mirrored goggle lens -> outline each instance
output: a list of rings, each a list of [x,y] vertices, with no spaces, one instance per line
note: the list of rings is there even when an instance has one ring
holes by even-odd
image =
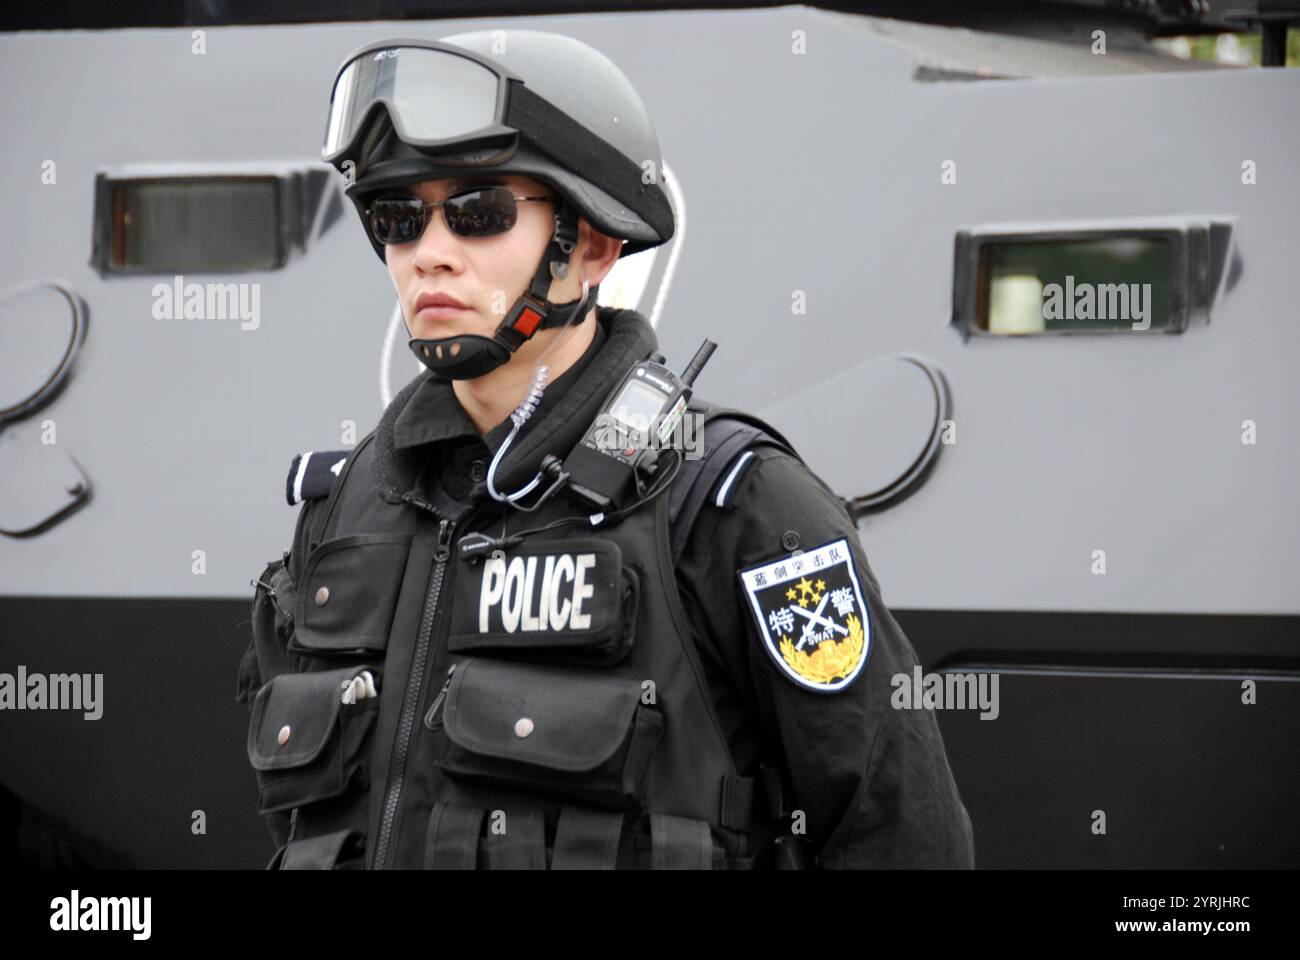
[[[508,189],[501,187],[489,187],[462,192],[449,198],[440,206],[449,228],[459,236],[472,237],[490,236],[510,230],[517,221],[517,209],[515,199]],[[422,235],[433,208],[414,198],[384,198],[370,204],[370,219],[372,231],[378,241],[385,244],[399,244],[414,241]]]
[[[367,52],[347,65],[339,76],[334,89],[322,154],[328,160],[351,142],[368,110],[378,99],[386,99],[405,139],[424,141],[448,140],[465,136],[495,124],[499,88],[497,75],[476,61],[443,51],[413,47],[399,47]]]

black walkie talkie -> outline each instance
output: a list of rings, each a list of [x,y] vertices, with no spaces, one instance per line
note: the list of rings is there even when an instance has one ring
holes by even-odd
[[[621,508],[635,500],[638,493],[637,474],[648,474],[658,460],[660,447],[667,443],[680,422],[692,393],[692,384],[717,345],[706,339],[680,378],[663,365],[665,359],[657,353],[633,366],[607,397],[597,417],[563,463],[563,471],[570,474],[566,492],[585,506],[603,513]]]

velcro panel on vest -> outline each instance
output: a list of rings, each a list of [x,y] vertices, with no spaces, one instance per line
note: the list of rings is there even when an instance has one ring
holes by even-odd
[[[617,866],[620,844],[624,827],[624,814],[567,805],[562,808],[557,827],[551,866],[551,870],[576,869],[614,870]]]
[[[347,829],[320,836],[291,841],[285,845],[279,864],[279,870],[332,870],[338,862],[344,847],[350,840],[359,841],[361,836],[357,831]]]
[[[450,652],[470,652],[490,649],[601,648],[618,640],[623,631],[624,580],[620,550],[615,542],[591,538],[526,542],[498,552],[459,571],[448,648]]]
[[[438,801],[431,812],[426,834],[424,860],[424,869],[459,869],[472,870],[477,868],[479,837],[485,813],[483,809],[470,808]]]
[[[713,843],[710,828],[704,821],[661,814],[650,814],[650,826],[653,869],[693,869],[708,870],[713,868]]]
[[[497,834],[490,828],[483,844],[489,869],[543,870],[547,869],[545,841],[545,824],[543,812],[535,809],[519,812],[505,811],[504,830]]]

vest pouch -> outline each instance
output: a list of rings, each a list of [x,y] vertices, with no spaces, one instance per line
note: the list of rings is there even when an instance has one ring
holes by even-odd
[[[488,653],[560,665],[609,666],[626,659],[633,643],[641,583],[635,568],[623,564],[618,543],[588,537],[552,540],[530,540],[475,563],[464,565],[456,577],[456,600],[448,644],[449,653]]]
[[[345,686],[367,668],[378,683],[379,669],[355,666],[326,672],[278,674],[258,691],[251,715],[247,744],[248,759],[256,772],[259,787],[258,812],[264,814],[317,802],[367,788],[368,781],[362,749],[378,714],[379,696],[370,696],[353,703],[342,703]]]
[[[642,686],[639,680],[611,677],[588,671],[474,658],[458,661],[439,717],[446,738],[435,763],[450,777],[485,780],[529,791],[545,791],[619,810],[640,805],[651,755],[663,731],[663,718],[655,709],[641,702]]]
[[[294,634],[289,648],[295,652],[325,656],[368,655],[385,651],[413,537],[408,534],[364,534],[329,540],[319,545],[306,559],[301,587],[297,590]]]
[[[348,870],[364,868],[365,843],[359,831],[345,829],[317,837],[289,841],[278,849],[267,866],[266,870]]]

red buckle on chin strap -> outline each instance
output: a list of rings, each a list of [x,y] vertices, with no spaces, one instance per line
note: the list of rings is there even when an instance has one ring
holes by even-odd
[[[541,314],[530,307],[524,306],[512,327],[526,337],[531,337],[543,319]]]

